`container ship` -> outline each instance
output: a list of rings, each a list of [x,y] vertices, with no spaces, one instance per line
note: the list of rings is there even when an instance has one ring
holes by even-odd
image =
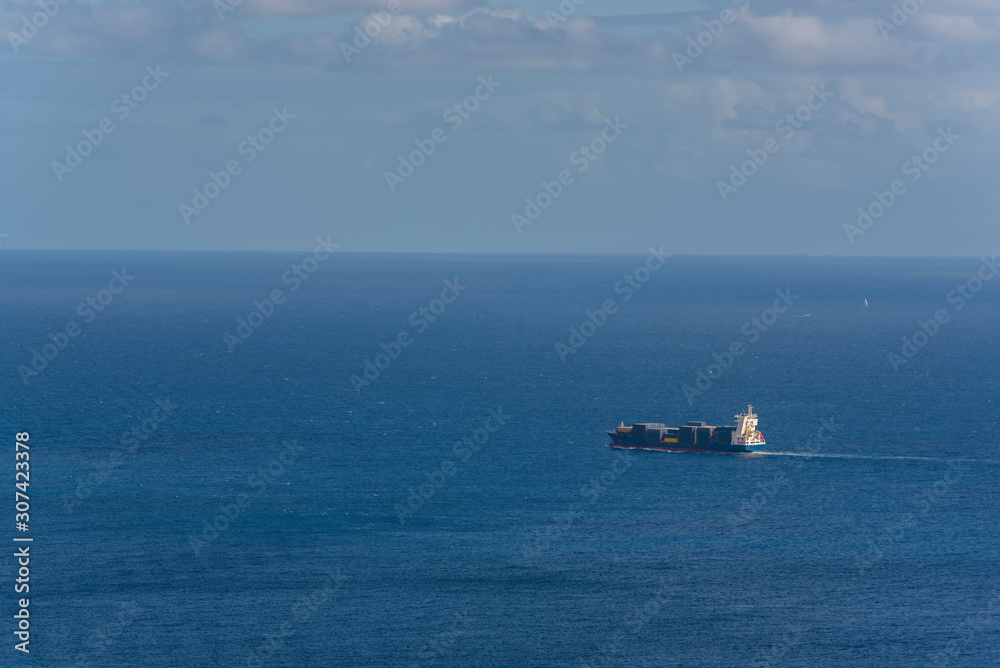
[[[699,421],[687,421],[683,427],[667,428],[663,423],[637,423],[630,426],[621,425],[613,431],[607,431],[613,442],[608,446],[614,448],[698,452],[750,452],[764,449],[765,442],[761,432],[757,431],[758,416],[754,414],[752,404],[746,410],[735,416],[736,426],[711,426]]]

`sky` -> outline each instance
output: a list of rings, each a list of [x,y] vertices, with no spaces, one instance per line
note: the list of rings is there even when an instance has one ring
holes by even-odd
[[[223,0],[160,1],[6,0],[0,7],[0,249],[299,250],[313,248],[317,236],[332,238],[344,251],[643,253],[651,245],[684,254],[978,255],[996,250],[1000,130],[1000,4],[994,0],[742,0],[655,2],[651,0]]]

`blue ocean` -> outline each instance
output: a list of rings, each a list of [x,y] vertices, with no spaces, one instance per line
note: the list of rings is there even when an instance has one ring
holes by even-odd
[[[435,667],[1000,666],[1000,486],[999,278],[991,258],[668,257],[655,248],[636,256],[2,251],[0,274],[5,384],[1,417],[7,444],[7,540],[31,536],[30,548],[30,593],[14,593],[18,565],[12,548],[2,562],[4,666],[370,666]],[[635,422],[728,424],[751,403],[768,446],[763,453],[737,455],[610,450],[606,431]],[[15,433],[30,433],[30,522],[23,532],[15,527]],[[30,598],[30,654],[14,650],[20,597]]]

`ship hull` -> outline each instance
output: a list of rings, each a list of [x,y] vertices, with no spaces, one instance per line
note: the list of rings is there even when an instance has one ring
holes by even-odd
[[[623,438],[615,434],[612,438],[612,442],[608,447],[620,449],[634,449],[676,452],[710,452],[733,453],[753,452],[765,449],[765,445],[744,445],[713,443],[707,444],[676,443],[678,444],[650,443],[643,440]]]

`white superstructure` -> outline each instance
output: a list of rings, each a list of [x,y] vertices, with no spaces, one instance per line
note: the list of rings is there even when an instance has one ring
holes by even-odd
[[[765,441],[761,433],[756,430],[758,420],[758,416],[754,414],[752,405],[748,405],[748,409],[744,412],[735,416],[736,424],[736,430],[733,432],[731,444],[736,445],[747,446],[764,445]]]

